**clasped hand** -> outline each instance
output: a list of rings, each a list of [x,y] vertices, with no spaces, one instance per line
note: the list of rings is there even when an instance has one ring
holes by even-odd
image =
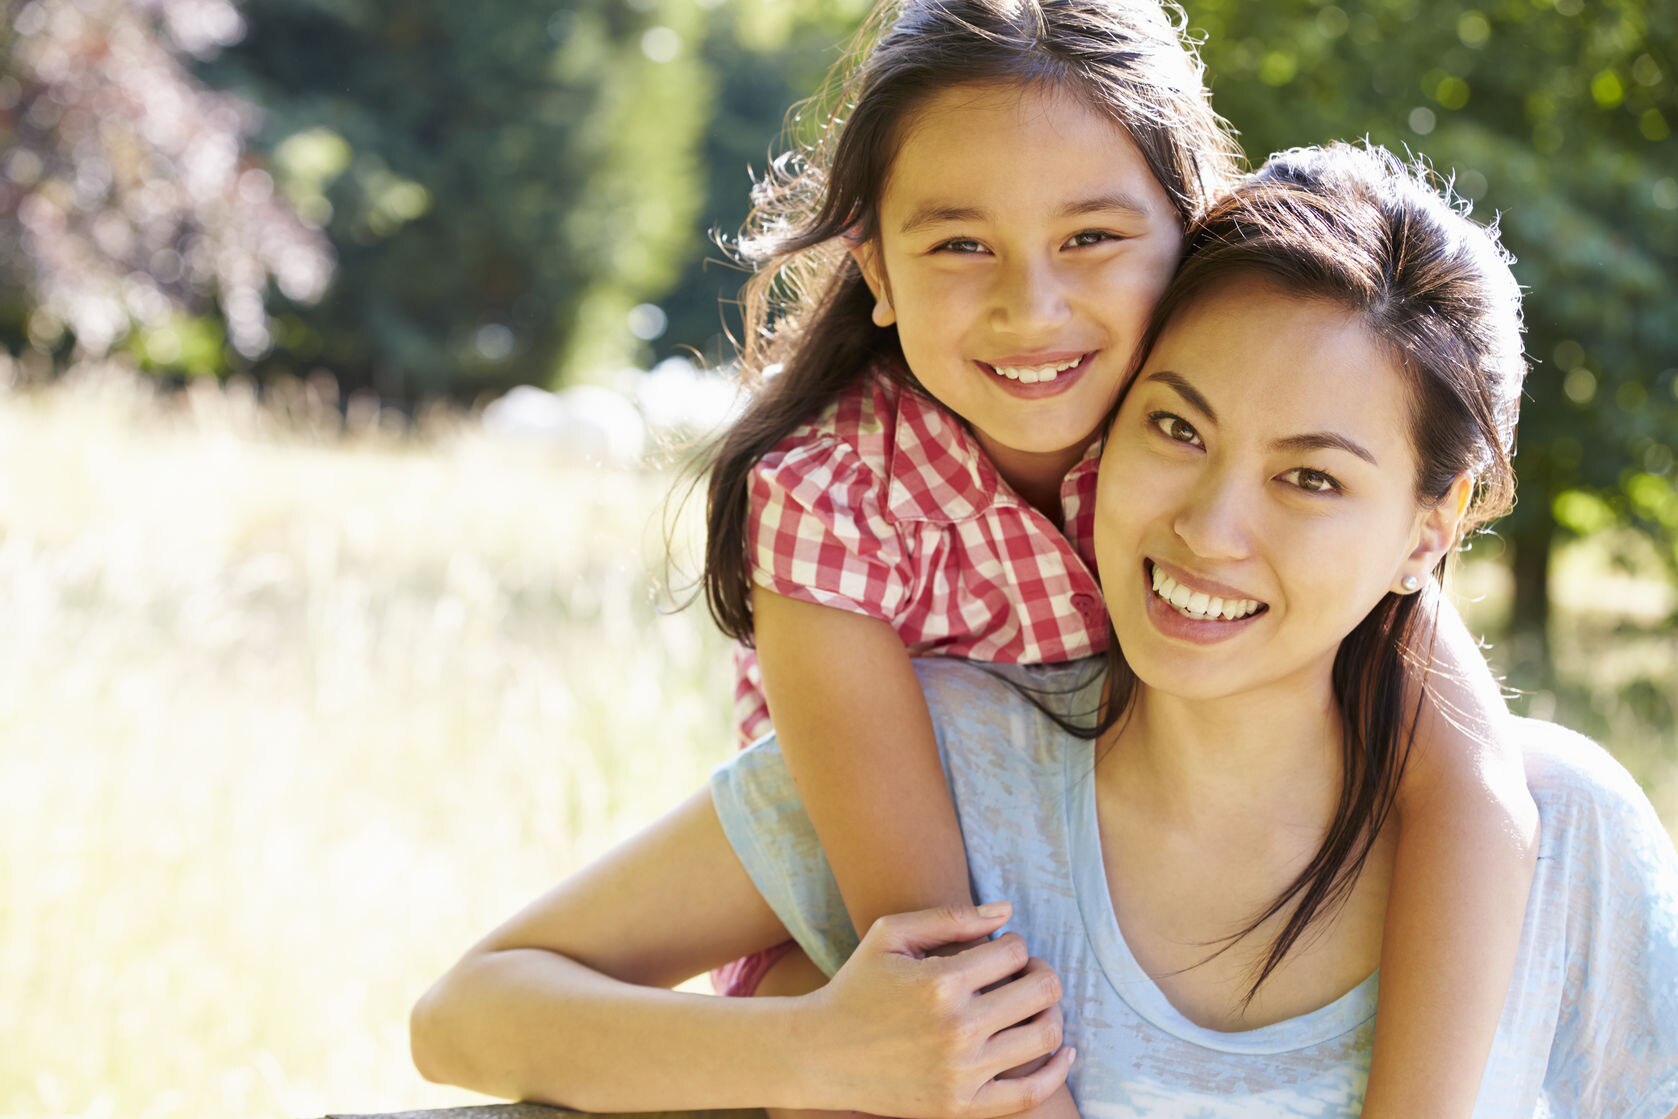
[[[1045,1101],[1066,1079],[1075,1053],[1062,1045],[1061,981],[1043,960],[1030,956],[1022,936],[1011,932],[993,940],[983,940],[1006,922],[1012,910],[1005,902],[980,907],[952,906],[880,918],[870,929],[853,955],[826,986],[810,995],[813,1052],[822,1053],[818,1107],[920,1119],[984,1119],[1025,1110]],[[940,946],[978,940],[978,944],[951,955],[929,955]]]

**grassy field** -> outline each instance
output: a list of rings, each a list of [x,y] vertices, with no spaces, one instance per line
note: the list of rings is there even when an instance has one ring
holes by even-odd
[[[434,415],[409,439],[364,416],[347,438],[305,393],[260,407],[245,396],[205,388],[164,403],[121,375],[87,374],[42,395],[0,394],[0,916],[0,1116],[294,1117],[451,1105],[467,1095],[422,1084],[407,1062],[405,1022],[408,1004],[476,935],[573,867],[698,786],[729,749],[727,653],[701,610],[660,612],[649,589],[662,569],[665,474],[577,467],[540,448],[491,441],[462,419]],[[1678,755],[1670,722],[1678,678],[1670,637],[1644,631],[1673,604],[1665,582],[1612,569],[1598,548],[1563,557],[1557,677],[1519,702],[1602,736],[1632,767],[1670,823],[1678,820]],[[1494,626],[1508,592],[1495,565],[1473,564],[1463,578],[1469,617]]]

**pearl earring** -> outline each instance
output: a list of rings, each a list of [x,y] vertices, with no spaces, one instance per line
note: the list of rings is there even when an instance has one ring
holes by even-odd
[[[1407,593],[1416,591],[1420,585],[1420,581],[1419,577],[1413,574],[1407,574],[1402,578],[1401,583],[1403,590]]]

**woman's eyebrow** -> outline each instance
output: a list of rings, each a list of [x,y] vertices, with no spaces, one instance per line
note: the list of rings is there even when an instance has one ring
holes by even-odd
[[[1295,452],[1318,450],[1342,450],[1378,467],[1379,463],[1371,452],[1354,440],[1335,432],[1309,432],[1277,439],[1270,444],[1271,449]],[[1171,388],[1193,408],[1214,424],[1218,422],[1216,413],[1203,394],[1178,373],[1161,369],[1146,376],[1145,381],[1157,381]]]
[[[1352,454],[1375,466],[1380,467],[1374,455],[1360,444],[1345,436],[1331,432],[1313,432],[1291,436],[1273,441],[1271,445],[1273,449],[1286,451],[1339,450]]]
[[[1214,424],[1218,422],[1216,413],[1203,394],[1179,374],[1168,370],[1160,370],[1150,374],[1144,379],[1149,382],[1157,381],[1171,388],[1193,408]]]

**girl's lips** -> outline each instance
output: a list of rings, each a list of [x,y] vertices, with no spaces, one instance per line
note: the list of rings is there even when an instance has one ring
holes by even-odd
[[[1101,351],[1089,351],[1011,356],[995,363],[975,361],[989,379],[1004,391],[1019,398],[1033,399],[1056,395],[1066,391],[1083,376]],[[1034,370],[1062,365],[1074,363],[1056,372],[1052,379],[1029,382],[1010,378],[999,369]]]

